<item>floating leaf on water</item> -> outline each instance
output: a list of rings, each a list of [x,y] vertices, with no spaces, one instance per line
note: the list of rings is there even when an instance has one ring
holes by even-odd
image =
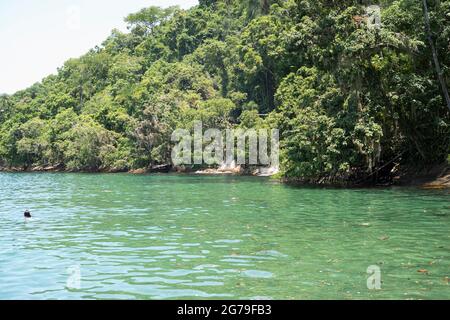
[[[430,272],[428,270],[424,269],[419,269],[418,272],[423,274],[427,274]]]

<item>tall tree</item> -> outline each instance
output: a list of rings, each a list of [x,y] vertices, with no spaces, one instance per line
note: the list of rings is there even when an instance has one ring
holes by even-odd
[[[154,27],[156,26],[171,16],[175,11],[179,10],[179,6],[174,6],[167,8],[162,8],[155,6],[151,6],[151,7],[143,9],[136,13],[131,14],[126,17],[125,20],[129,25],[142,28],[151,33]]]
[[[427,38],[429,43],[433,58],[435,68],[444,98],[445,98],[446,104],[450,112],[450,97],[446,83],[443,74],[435,45],[434,44],[431,31],[429,14],[427,2],[426,0],[423,0],[423,8],[424,16],[426,31]]]

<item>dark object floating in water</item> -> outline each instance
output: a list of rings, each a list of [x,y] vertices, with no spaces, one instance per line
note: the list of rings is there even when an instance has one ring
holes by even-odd
[[[24,217],[27,218],[31,218],[32,217],[30,211],[28,210],[27,209],[24,213]]]

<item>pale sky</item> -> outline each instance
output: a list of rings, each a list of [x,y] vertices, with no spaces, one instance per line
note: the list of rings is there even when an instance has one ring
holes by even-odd
[[[184,9],[198,4],[198,0],[0,0],[0,94],[5,93],[11,94],[19,90],[24,89],[41,80],[46,76],[56,72],[57,68],[70,58],[80,56],[106,39],[114,28],[126,31],[126,25],[123,21],[124,17],[143,8],[154,5],[164,7],[178,5]]]

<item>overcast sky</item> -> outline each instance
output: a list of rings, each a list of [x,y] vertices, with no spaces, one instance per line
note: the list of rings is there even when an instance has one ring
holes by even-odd
[[[92,48],[102,43],[115,27],[126,32],[126,25],[123,21],[124,17],[145,7],[155,5],[165,7],[173,5],[179,5],[184,8],[188,8],[197,4],[198,0],[0,0],[0,93],[12,93],[28,87],[48,75],[56,72],[57,68],[63,65],[64,61],[72,57],[78,57]]]

